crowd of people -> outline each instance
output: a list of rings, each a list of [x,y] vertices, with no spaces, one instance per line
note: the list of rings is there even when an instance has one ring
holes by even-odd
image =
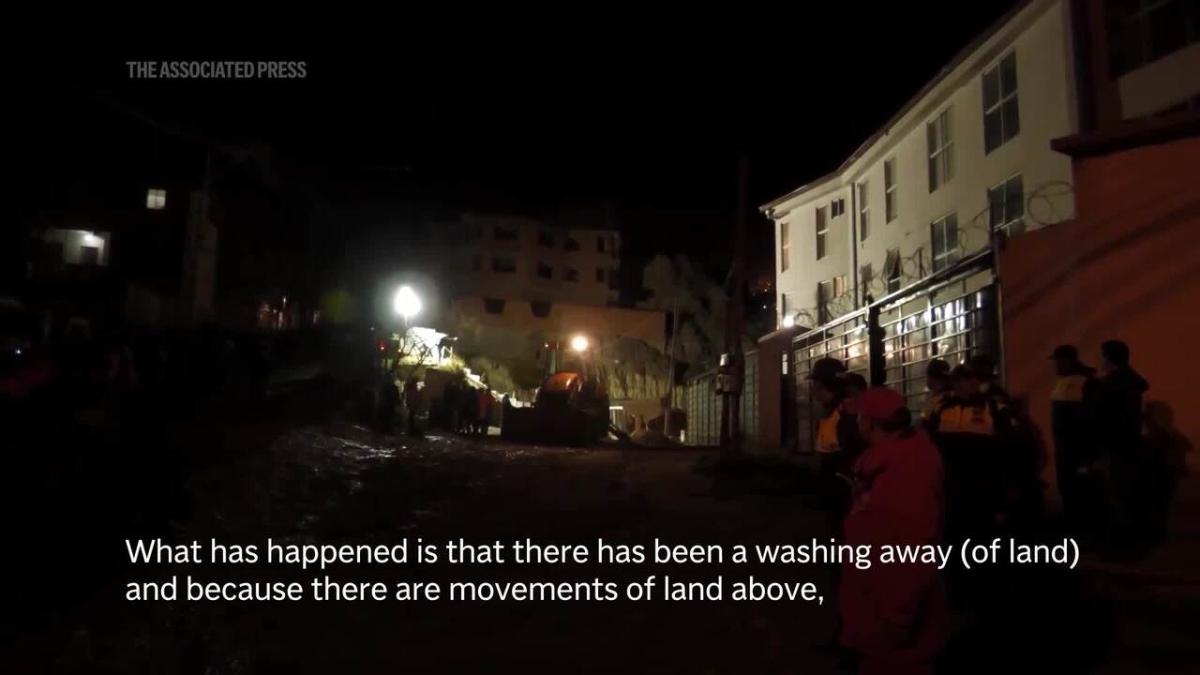
[[[814,363],[809,375],[812,395],[823,411],[816,427],[818,484],[829,536],[856,546],[960,544],[967,540],[989,542],[996,537],[1034,536],[1046,527],[1041,476],[1048,453],[1026,411],[998,384],[993,359],[980,353],[955,366],[936,358],[927,365],[927,398],[919,411],[910,411],[903,394],[885,387],[873,387],[839,361],[828,357]],[[1146,520],[1147,484],[1143,458],[1143,396],[1149,385],[1131,366],[1128,345],[1111,339],[1100,346],[1100,373],[1083,363],[1075,346],[1061,345],[1050,356],[1057,379],[1050,400],[1057,484],[1066,532],[1097,551],[1118,552],[1135,547],[1152,529]],[[951,607],[967,613],[985,611],[990,600],[1005,589],[1005,579],[951,565],[943,573],[925,564],[840,569],[840,643],[858,654],[859,673],[930,673],[945,641]]]

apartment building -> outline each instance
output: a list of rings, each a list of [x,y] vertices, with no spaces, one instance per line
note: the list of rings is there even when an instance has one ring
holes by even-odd
[[[556,226],[539,220],[521,217],[464,214],[460,220],[461,243],[457,248],[462,277],[460,294],[500,300],[510,299],[546,303],[556,302],[592,306],[606,306],[617,302],[620,259],[620,236],[616,230],[601,227],[585,228]]]
[[[1050,141],[1084,132],[1096,133],[1144,123],[1145,119],[1194,112],[1200,99],[1200,4],[1190,0],[1025,0],[965,48],[835,170],[761,207],[775,229],[777,333],[766,338],[783,374],[794,379],[795,401],[774,391],[768,397],[799,409],[799,443],[803,446],[808,405],[802,376],[811,361],[826,355],[839,358],[874,381],[899,388],[915,406],[924,397],[924,366],[933,357],[956,361],[982,351],[1003,357],[998,311],[1001,273],[992,254],[1009,240],[1075,218],[1076,211],[1071,158],[1052,149]],[[782,431],[768,429],[764,437],[779,436],[785,445],[793,422],[784,422]],[[764,412],[764,426],[781,426]]]
[[[778,325],[818,326],[948,268],[990,247],[995,236],[1010,237],[1074,217],[1070,159],[1050,148],[1050,140],[1089,129],[1196,107],[1200,101],[1200,34],[1197,3],[1180,0],[1103,1],[1097,0],[1033,0],[1024,2],[963,51],[946,68],[836,170],[762,207],[775,225]]]

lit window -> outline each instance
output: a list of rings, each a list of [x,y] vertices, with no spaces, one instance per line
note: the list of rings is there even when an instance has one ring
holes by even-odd
[[[989,222],[992,231],[1005,233],[1010,236],[1022,234],[1025,229],[1024,218],[1024,204],[1022,179],[1020,175],[1016,175],[1004,182],[988,190]]]
[[[959,246],[957,222],[956,214],[950,214],[932,223],[931,232],[933,271],[937,272],[948,268],[958,262],[961,256],[961,251]]]
[[[868,191],[868,185],[865,180],[857,185],[857,191],[859,215],[859,233],[860,241],[866,240],[869,235],[869,214]]]
[[[889,223],[896,219],[898,214],[897,203],[895,159],[892,158],[885,161],[884,166],[885,198],[885,221]]]
[[[982,75],[985,145],[985,153],[989,153],[1017,135],[1020,128],[1018,107],[1016,62],[1014,53],[1007,56],[997,65]]]
[[[147,190],[146,203],[146,208],[152,210],[160,210],[165,208],[166,200],[166,189],[151,188]]]
[[[816,242],[816,259],[820,260],[826,256],[826,242],[828,231],[828,227],[824,208],[816,208],[816,222],[815,226]]]
[[[953,160],[953,147],[950,112],[948,108],[927,125],[928,164],[929,170],[929,189],[931,193],[953,178],[954,169]]]

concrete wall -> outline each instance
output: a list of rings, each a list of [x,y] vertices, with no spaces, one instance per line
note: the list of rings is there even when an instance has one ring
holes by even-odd
[[[813,308],[817,282],[845,273],[852,294],[861,266],[871,264],[876,282],[870,290],[875,299],[884,296],[883,273],[888,249],[900,249],[904,284],[915,282],[931,271],[930,223],[951,213],[956,214],[963,256],[988,245],[987,189],[1019,173],[1024,183],[1027,228],[1034,229],[1073,217],[1070,160],[1050,149],[1049,140],[1075,132],[1076,122],[1068,38],[1070,25],[1067,2],[1033,2],[964,59],[839,174],[775,208],[776,219],[790,222],[792,230],[790,270],[777,276],[777,293],[789,297],[789,308]],[[1020,134],[989,153],[984,152],[982,74],[1010,53],[1016,53]],[[834,195],[846,198],[848,216],[857,217],[858,207],[851,198],[852,185],[866,180],[870,227],[866,241],[854,242],[850,217],[832,223],[831,233],[838,242],[825,260],[815,261],[813,222],[815,208],[825,207]],[[926,125],[945,110],[951,110],[954,174],[952,180],[930,193]],[[885,224],[884,161],[895,158],[898,217]],[[861,306],[851,298],[834,305],[837,315]],[[780,226],[776,224],[777,271]]]
[[[1086,362],[1097,364],[1099,345],[1104,339],[1119,338],[1131,345],[1134,366],[1151,382],[1146,402],[1164,402],[1173,413],[1173,426],[1195,446],[1200,445],[1200,387],[1200,362],[1191,349],[1200,334],[1200,185],[1200,139],[1193,138],[1079,161],[1074,170],[1079,218],[1011,241],[999,258],[1003,292],[1003,317],[1008,386],[1015,394],[1028,397],[1034,420],[1049,437],[1049,395],[1054,379],[1048,355],[1056,344],[1077,344]],[[1186,459],[1194,469],[1198,461],[1194,450]]]

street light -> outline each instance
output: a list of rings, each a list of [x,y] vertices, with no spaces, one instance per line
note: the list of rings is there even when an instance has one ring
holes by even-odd
[[[421,312],[422,306],[421,300],[410,286],[404,285],[399,288],[396,293],[393,300],[394,311],[402,317],[406,325],[411,318]]]
[[[572,350],[581,354],[587,350],[590,344],[588,338],[583,335],[576,335],[571,338],[570,345]]]

